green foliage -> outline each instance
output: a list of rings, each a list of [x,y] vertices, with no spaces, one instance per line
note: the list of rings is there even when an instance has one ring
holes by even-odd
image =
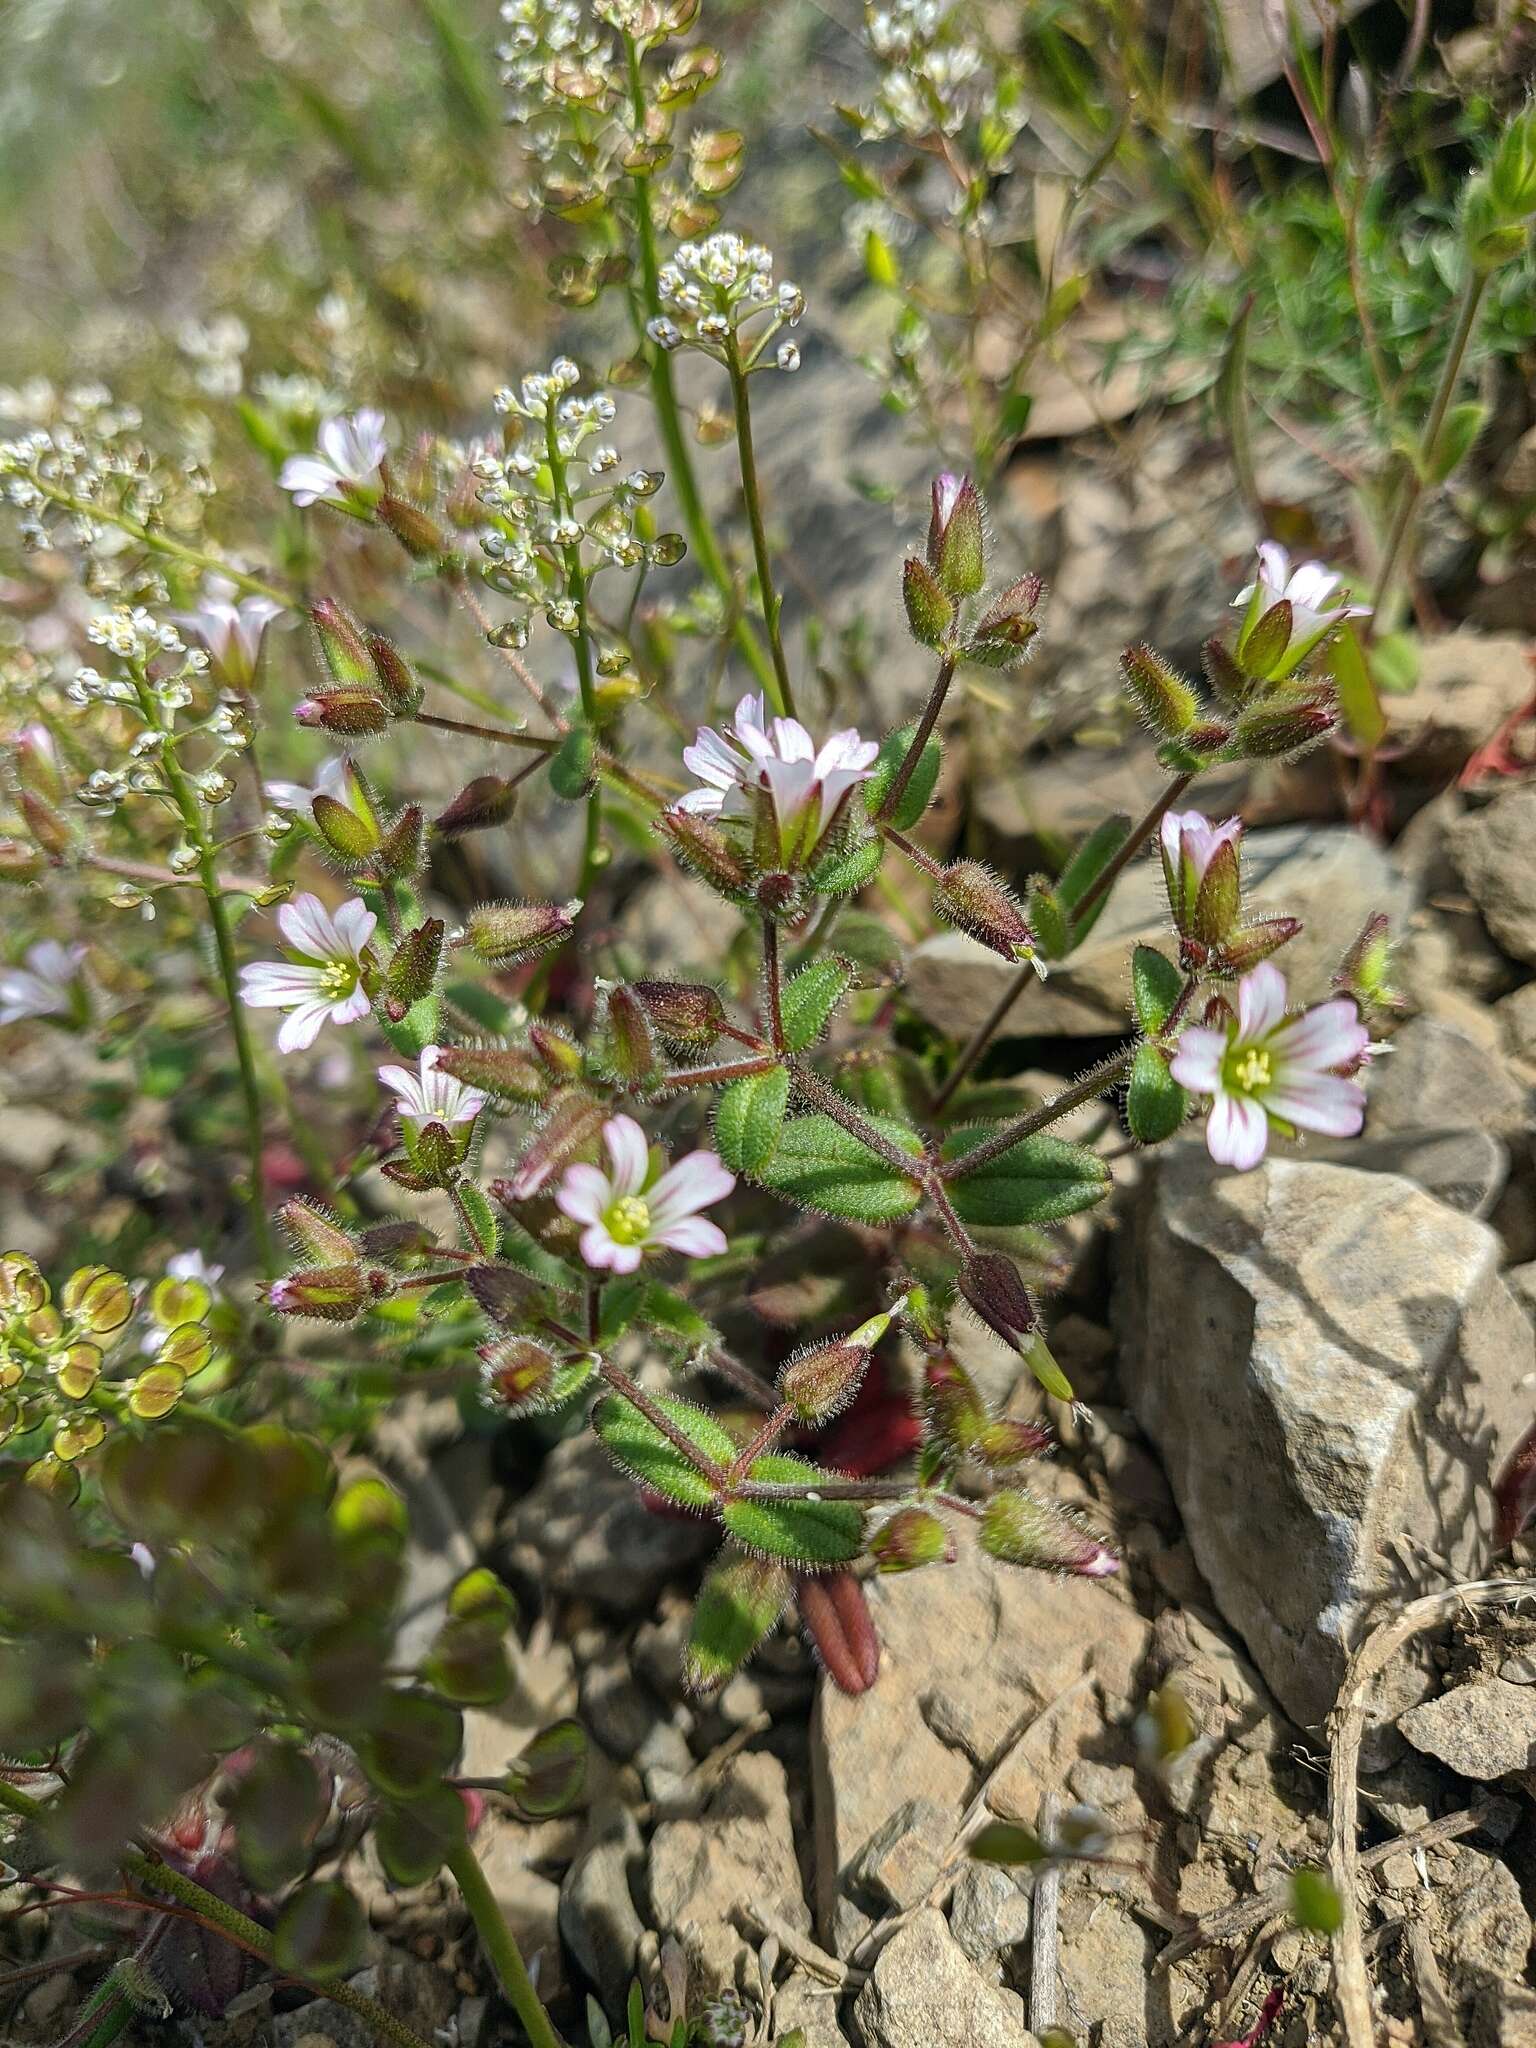
[[[824,1033],[833,1013],[853,982],[853,973],[847,962],[834,955],[823,955],[787,981],[782,989],[781,1012],[786,1042],[792,1051],[802,1051],[813,1045]]]
[[[865,1513],[857,1502],[802,1498],[770,1501],[740,1499],[729,1501],[723,1512],[724,1528],[746,1549],[782,1559],[806,1569],[825,1568],[850,1562],[860,1553]],[[766,1485],[799,1485],[813,1490],[830,1475],[804,1459],[775,1452],[755,1459],[748,1472],[751,1482]]]
[[[1173,1010],[1183,986],[1183,977],[1176,966],[1154,948],[1138,944],[1133,951],[1131,965],[1132,1001],[1137,1023],[1143,1032],[1154,1035],[1162,1030]]]
[[[1126,1096],[1126,1117],[1132,1136],[1141,1144],[1155,1144],[1171,1136],[1181,1125],[1188,1111],[1189,1103],[1185,1090],[1171,1076],[1166,1055],[1154,1044],[1145,1042],[1136,1049]]]
[[[942,763],[942,746],[935,736],[928,739],[888,823],[905,832],[920,822],[933,797]],[[882,743],[872,774],[863,787],[863,804],[871,817],[877,816],[917,733],[915,721],[888,735]]]
[[[951,1182],[951,1197],[962,1220],[977,1226],[1000,1227],[1057,1222],[1096,1204],[1110,1192],[1109,1170],[1095,1152],[1044,1132],[1024,1138],[993,1160]],[[960,1160],[995,1133],[984,1126],[955,1130],[944,1139],[943,1156],[948,1161]]]
[[[610,1393],[593,1410],[593,1427],[610,1455],[644,1485],[687,1508],[708,1509],[716,1503],[716,1488],[677,1447],[624,1397]],[[676,1397],[657,1397],[655,1404],[687,1441],[717,1466],[728,1468],[736,1452],[732,1438],[706,1410]]]
[[[790,1119],[782,1127],[775,1152],[756,1168],[756,1176],[765,1185],[800,1206],[868,1225],[891,1222],[914,1211],[920,1198],[919,1184],[880,1158],[829,1115],[819,1112]],[[870,1125],[890,1143],[918,1158],[921,1147],[917,1134],[891,1117],[870,1117]]]
[[[732,1082],[722,1093],[716,1106],[714,1121],[715,1143],[726,1165],[739,1172],[759,1172],[771,1156],[779,1140],[789,1103],[790,1077],[786,1068],[777,1066]]]

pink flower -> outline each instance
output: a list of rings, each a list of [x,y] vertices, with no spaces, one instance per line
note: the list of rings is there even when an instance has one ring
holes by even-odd
[[[1318,561],[1304,561],[1293,567],[1287,549],[1272,540],[1258,546],[1259,572],[1256,580],[1245,587],[1232,602],[1248,608],[1237,639],[1239,656],[1258,623],[1282,601],[1290,606],[1292,631],[1282,655],[1266,669],[1267,680],[1279,680],[1292,673],[1315,647],[1345,618],[1370,615],[1371,607],[1336,601],[1348,595],[1341,576]]]
[[[699,815],[751,815],[757,792],[764,793],[777,821],[781,857],[787,864],[810,856],[840,812],[851,791],[870,776],[879,751],[876,743],[863,741],[855,728],[834,733],[818,750],[808,730],[795,719],[775,718],[767,724],[763,696],[748,694],[737,704],[733,723],[723,734],[701,726],[691,747],[684,749],[684,762],[704,786],[685,795],[676,808]]]
[[[1239,908],[1239,847],[1244,826],[1236,816],[1215,825],[1198,812],[1168,812],[1161,821],[1160,852],[1172,917],[1181,936],[1194,938],[1207,945],[1220,943],[1231,933]]]
[[[188,629],[207,652],[217,677],[232,688],[247,689],[254,676],[262,639],[268,625],[285,610],[280,603],[256,594],[236,598],[236,587],[227,577],[208,576],[196,610],[175,615],[177,623]]]
[[[581,1257],[592,1268],[622,1274],[634,1273],[649,1250],[670,1249],[692,1258],[724,1252],[728,1241],[717,1225],[701,1218],[698,1212],[730,1194],[736,1179],[715,1153],[699,1149],[666,1168],[664,1153],[653,1154],[641,1126],[623,1114],[604,1123],[602,1135],[610,1163],[608,1172],[590,1163],[569,1166],[555,1195],[562,1213],[584,1226],[580,1241]]]
[[[386,454],[384,413],[366,407],[354,415],[329,418],[319,428],[315,453],[292,455],[284,463],[278,477],[279,486],[289,492],[297,506],[306,507],[320,501],[354,509],[370,507],[379,494],[378,472]]]
[[[343,904],[333,916],[313,894],[301,894],[278,911],[278,922],[288,956],[285,961],[247,965],[241,972],[241,996],[248,1006],[278,1008],[290,1012],[279,1031],[277,1046],[284,1053],[309,1047],[327,1020],[343,1026],[367,1015],[371,1006],[364,973],[373,964],[368,945],[378,920],[358,898]]]
[[[1271,1122],[1286,1136],[1302,1129],[1332,1136],[1356,1136],[1364,1123],[1365,1095],[1359,1084],[1335,1070],[1356,1067],[1370,1041],[1352,999],[1334,999],[1293,1018],[1286,1015],[1286,979],[1267,961],[1242,978],[1237,987],[1238,1015],[1225,1029],[1194,1025],[1183,1030],[1171,1067],[1172,1077],[1191,1092],[1212,1098],[1205,1138],[1212,1158],[1243,1171],[1258,1165],[1265,1154]]]
[[[419,1128],[434,1122],[449,1128],[473,1123],[488,1099],[483,1092],[437,1069],[444,1048],[433,1043],[422,1050],[416,1070],[389,1064],[378,1069],[379,1078],[397,1095],[402,1123]]]

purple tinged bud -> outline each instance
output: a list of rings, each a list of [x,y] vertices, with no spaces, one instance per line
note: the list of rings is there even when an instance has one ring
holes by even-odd
[[[472,778],[434,821],[434,829],[443,839],[454,840],[470,832],[502,825],[512,818],[516,802],[516,788],[511,780],[492,774]]]
[[[520,964],[563,943],[570,937],[581,906],[576,900],[563,905],[504,902],[477,905],[466,920],[465,943],[480,958],[502,967]]]
[[[705,882],[727,896],[737,896],[749,890],[752,875],[737,850],[718,828],[692,813],[674,809],[665,813],[659,821],[659,827],[680,859]]]
[[[881,1525],[870,1540],[869,1549],[881,1573],[901,1573],[935,1563],[951,1563],[955,1560],[956,1548],[951,1534],[937,1515],[918,1507],[905,1507],[900,1509]]]
[[[980,1534],[981,1545],[989,1554],[1003,1562],[1089,1577],[1110,1576],[1119,1569],[1119,1558],[1067,1513],[1020,1490],[1007,1490],[993,1495],[984,1508]]]
[[[1240,705],[1248,692],[1249,685],[1242,671],[1222,641],[1213,636],[1203,644],[1201,652],[1202,666],[1208,683],[1217,696],[1232,706]]]
[[[584,1055],[581,1048],[569,1037],[556,1027],[543,1023],[536,1023],[529,1028],[530,1044],[551,1077],[560,1081],[578,1078],[584,1068]]]
[[[1032,573],[1017,580],[989,605],[974,627],[965,651],[969,660],[994,669],[1010,668],[1024,658],[1040,629],[1035,616],[1044,586],[1039,576]]]
[[[64,820],[46,800],[32,790],[24,788],[19,792],[18,801],[26,824],[38,847],[51,863],[58,864],[68,857],[72,846],[71,834]]]
[[[456,1047],[441,1050],[437,1063],[438,1069],[463,1083],[504,1099],[524,1104],[539,1104],[547,1098],[551,1084],[549,1072],[531,1052],[517,1047],[496,1048]]]
[[[490,1342],[479,1349],[486,1398],[513,1414],[534,1413],[548,1405],[554,1386],[556,1362],[552,1353],[529,1337],[515,1336]]]
[[[925,1362],[923,1404],[929,1432],[955,1458],[969,1457],[990,1421],[989,1411],[970,1375],[949,1351],[933,1355]]]
[[[402,1003],[406,1009],[429,996],[435,986],[443,949],[445,926],[441,919],[429,918],[402,937],[390,962],[385,981],[386,992]]]
[[[509,1181],[501,1184],[513,1202],[527,1201],[540,1193],[582,1149],[595,1144],[606,1115],[604,1105],[577,1089],[565,1089],[552,1097],[545,1119],[525,1149],[520,1164]]]
[[[372,736],[385,730],[391,722],[390,708],[383,699],[366,689],[348,688],[317,693],[302,700],[295,707],[294,716],[297,724],[310,729],[319,729],[349,738]]]
[[[938,916],[1011,962],[1037,959],[1037,939],[1013,893],[1000,877],[979,862],[965,861],[952,864],[935,881],[932,906]]]
[[[321,597],[309,609],[323,659],[334,682],[342,689],[375,690],[378,680],[364,631],[358,620],[333,598]]]
[[[422,868],[425,858],[425,819],[420,808],[413,805],[406,808],[383,837],[373,855],[371,865],[376,876],[382,881],[405,882],[413,880]]]
[[[956,600],[975,595],[984,586],[986,571],[985,518],[982,500],[972,480],[947,473],[937,478],[932,487],[932,509],[926,551],[928,564],[947,593]]]
[[[352,1264],[302,1269],[273,1282],[268,1292],[268,1302],[276,1312],[329,1322],[348,1323],[355,1321],[364,1311],[392,1292],[392,1281],[383,1270]]]
[[[1014,1262],[1003,1253],[982,1251],[972,1255],[962,1267],[958,1282],[962,1295],[979,1319],[1015,1349],[1023,1350],[1021,1341],[1038,1326],[1038,1313]]]
[[[414,559],[439,558],[448,548],[447,537],[430,514],[418,506],[386,490],[377,501],[376,515]]]
[[[717,991],[707,985],[646,979],[632,984],[632,994],[645,1010],[654,1029],[665,1042],[682,1050],[705,1050],[715,1042],[727,1021],[723,1003]]]
[[[631,988],[621,985],[608,989],[604,1009],[604,1053],[607,1065],[615,1079],[624,1087],[639,1087],[657,1073],[658,1065],[655,1045],[647,1012]]]
[[[297,1249],[326,1266],[343,1266],[356,1262],[356,1247],[351,1236],[328,1211],[300,1197],[293,1197],[279,1208],[278,1217]]]
[[[60,803],[67,794],[56,745],[50,729],[35,721],[23,728],[16,739],[16,767],[19,786],[52,804]]]
[[[1336,723],[1336,713],[1332,706],[1319,702],[1288,704],[1261,704],[1247,711],[1238,719],[1233,735],[1233,746],[1243,756],[1250,759],[1278,758],[1303,750],[1327,735]]]
[[[1199,700],[1193,688],[1151,646],[1140,642],[1127,648],[1121,656],[1120,665],[1123,685],[1145,725],[1163,738],[1187,737],[1199,714]]]
[[[409,716],[419,708],[424,691],[407,663],[392,643],[379,634],[370,631],[366,635],[366,645],[379,691],[397,715]]]
[[[1181,737],[1181,745],[1190,752],[1198,754],[1210,754],[1218,752],[1230,744],[1232,737],[1232,727],[1218,721],[1204,720],[1190,727]]]
[[[1259,919],[1237,930],[1216,950],[1206,965],[1206,972],[1226,977],[1240,978],[1297,936],[1303,928],[1300,920],[1291,917],[1279,916]]]
[[[955,621],[956,604],[928,565],[914,556],[904,562],[902,581],[903,600],[910,632],[919,645],[940,650],[945,644]]]

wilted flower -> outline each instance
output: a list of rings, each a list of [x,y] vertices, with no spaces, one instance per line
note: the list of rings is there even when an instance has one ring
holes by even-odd
[[[207,652],[217,679],[234,689],[246,689],[254,677],[261,641],[267,625],[285,609],[279,602],[259,595],[235,596],[236,587],[225,577],[208,577],[196,609],[177,615],[177,623],[187,630]]]
[[[444,1048],[433,1043],[422,1049],[417,1070],[393,1064],[378,1068],[379,1078],[397,1095],[402,1124],[408,1127],[436,1122],[452,1130],[459,1126],[472,1124],[488,1099],[485,1093],[438,1069]]]
[[[1183,1087],[1213,1100],[1206,1128],[1207,1147],[1215,1161],[1244,1171],[1258,1165],[1265,1154],[1271,1122],[1286,1136],[1303,1129],[1331,1136],[1356,1136],[1362,1127],[1366,1099],[1360,1084],[1336,1070],[1358,1066],[1370,1042],[1353,1000],[1334,999],[1296,1017],[1286,1017],[1286,981],[1280,971],[1267,961],[1242,978],[1237,987],[1237,1018],[1223,1028],[1195,1025],[1183,1031],[1170,1070]]]
[[[584,1226],[580,1241],[581,1256],[590,1267],[622,1274],[635,1272],[647,1251],[669,1248],[691,1258],[719,1254],[728,1247],[724,1232],[697,1212],[725,1198],[735,1185],[735,1177],[713,1152],[699,1149],[666,1168],[664,1154],[653,1155],[641,1126],[632,1118],[622,1115],[605,1122],[602,1133],[610,1164],[608,1171],[589,1163],[569,1166],[555,1195],[562,1213]]]
[[[372,964],[368,948],[377,920],[358,898],[345,903],[332,915],[314,894],[301,894],[278,911],[278,922],[288,956],[285,962],[248,964],[241,972],[241,997],[251,1007],[273,1007],[291,1012],[278,1033],[278,1050],[288,1052],[309,1047],[325,1023],[350,1024],[367,1014],[371,1002],[364,980],[365,969]]]
[[[684,795],[676,808],[699,816],[751,814],[756,793],[765,793],[777,823],[780,855],[786,864],[809,857],[835,821],[851,791],[870,776],[879,750],[852,728],[835,733],[818,749],[806,728],[793,718],[777,717],[767,724],[764,696],[748,694],[738,702],[732,724],[722,733],[701,726],[692,745],[684,750],[684,763],[706,786]]]
[[[367,407],[354,414],[325,419],[318,431],[316,452],[287,457],[277,480],[300,508],[326,501],[346,507],[372,506],[380,487],[378,473],[386,452],[384,413]]]
[[[31,1017],[62,1016],[84,1021],[90,1005],[82,971],[88,948],[79,944],[68,946],[47,939],[30,948],[21,967],[0,968],[0,1025]]]
[[[1368,616],[1372,607],[1336,601],[1347,596],[1341,576],[1318,561],[1304,561],[1293,567],[1287,550],[1275,541],[1264,541],[1258,546],[1259,574],[1233,601],[1234,606],[1248,606],[1237,643],[1240,658],[1259,626],[1283,603],[1290,608],[1289,634],[1279,642],[1273,658],[1266,658],[1262,670],[1267,679],[1277,680],[1289,675],[1336,626],[1349,617]]]

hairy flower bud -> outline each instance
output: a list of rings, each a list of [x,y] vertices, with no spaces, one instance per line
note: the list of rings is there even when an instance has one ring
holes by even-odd
[[[964,861],[951,864],[935,881],[932,900],[935,914],[1010,961],[1035,961],[1038,955],[1037,940],[1014,894],[996,874],[978,862]]]
[[[425,858],[425,822],[423,813],[417,805],[406,806],[380,841],[372,856],[371,867],[376,877],[383,882],[407,882],[413,880],[422,868]]]
[[[965,650],[968,660],[993,669],[1006,669],[1021,661],[1029,650],[1040,628],[1035,616],[1043,590],[1041,578],[1033,572],[1015,581],[989,605],[975,624]]]
[[[824,1423],[848,1405],[859,1390],[871,1353],[905,1303],[899,1300],[891,1309],[876,1314],[842,1339],[806,1348],[787,1361],[778,1376],[781,1396],[805,1423]]]
[[[574,900],[564,905],[504,902],[480,904],[470,912],[465,929],[465,942],[477,956],[501,967],[522,963],[567,941],[582,904]]]
[[[926,549],[927,563],[951,598],[959,599],[974,595],[982,589],[986,574],[985,516],[983,502],[971,478],[944,473],[932,483],[932,509]]]
[[[382,837],[379,822],[371,807],[361,810],[322,791],[314,795],[311,808],[315,829],[330,850],[347,863],[356,864],[373,855],[380,846]]]
[[[343,1265],[302,1269],[273,1282],[268,1291],[268,1303],[276,1312],[330,1322],[349,1323],[393,1290],[387,1273],[355,1263]]]
[[[311,606],[309,613],[323,660],[333,680],[339,688],[374,691],[378,681],[363,627],[350,611],[330,597],[321,597]]]
[[[987,1406],[969,1373],[949,1351],[943,1351],[925,1361],[923,1405],[930,1433],[953,1457],[968,1457],[991,1420]]]
[[[18,801],[26,825],[38,847],[51,863],[57,864],[68,858],[72,845],[72,837],[65,821],[45,799],[32,790],[23,788],[19,793]]]
[[[429,996],[435,986],[442,955],[446,927],[441,919],[429,918],[403,935],[395,950],[385,977],[384,995],[402,1006],[402,1017],[411,1006]]]
[[[529,1028],[528,1036],[533,1050],[551,1077],[558,1081],[578,1078],[584,1069],[585,1056],[580,1046],[559,1027],[545,1023],[534,1023]]]
[[[541,1344],[526,1336],[512,1336],[492,1341],[478,1349],[486,1398],[513,1414],[536,1413],[546,1405],[554,1387],[556,1364],[553,1354]]]
[[[504,824],[512,817],[516,803],[516,785],[510,780],[491,773],[472,778],[433,821],[435,832],[444,839],[453,840],[471,832]]]
[[[1228,705],[1239,705],[1248,693],[1250,685],[1243,672],[1222,640],[1214,636],[1203,642],[1201,653],[1202,668],[1212,691]]]
[[[1254,706],[1239,717],[1233,733],[1233,749],[1247,759],[1278,758],[1306,749],[1325,737],[1337,722],[1334,707],[1315,701],[1289,704],[1272,702]]]
[[[347,738],[372,736],[385,730],[391,722],[391,711],[387,703],[371,690],[360,688],[340,688],[312,694],[295,705],[294,716],[297,723],[305,728],[325,730]]]
[[[880,1572],[888,1574],[905,1572],[938,1562],[952,1563],[956,1556],[956,1546],[945,1524],[931,1511],[917,1507],[901,1508],[881,1525],[870,1540],[869,1548]]]
[[[632,994],[643,1007],[656,1033],[668,1044],[682,1050],[705,1050],[715,1042],[727,1021],[723,1002],[717,991],[708,985],[645,979],[632,984]]]
[[[1005,1469],[1037,1458],[1049,1449],[1053,1440],[1050,1430],[1043,1425],[1010,1419],[991,1421],[981,1432],[972,1448],[971,1456],[990,1469]]]
[[[1389,919],[1385,913],[1372,913],[1346,952],[1332,980],[1334,989],[1353,998],[1362,1012],[1401,1010],[1405,999],[1390,983],[1392,948]]]
[[[531,1052],[519,1047],[444,1047],[437,1062],[440,1071],[483,1092],[522,1104],[539,1104],[550,1094],[551,1078],[547,1069]]]
[[[576,1088],[561,1089],[551,1098],[546,1116],[528,1144],[515,1174],[506,1182],[497,1184],[498,1192],[504,1186],[511,1201],[520,1202],[536,1196],[584,1147],[594,1143],[607,1114],[603,1104]]]
[[[663,814],[658,824],[678,857],[701,879],[726,896],[739,896],[751,886],[751,873],[734,846],[719,829],[693,813],[674,809]]]
[[[1206,950],[1223,944],[1235,933],[1241,908],[1240,856],[1241,820],[1234,817],[1214,826],[1198,812],[1169,812],[1160,823],[1159,851],[1171,915],[1180,937]]]
[[[356,1249],[352,1237],[329,1212],[300,1197],[294,1197],[280,1206],[278,1217],[297,1249],[327,1266],[340,1266],[356,1262]]]
[[[903,600],[910,632],[920,645],[934,649],[943,648],[954,623],[957,606],[930,567],[915,556],[904,561],[902,581]]]
[[[1258,919],[1234,931],[1213,953],[1205,965],[1205,972],[1233,978],[1240,978],[1297,936],[1303,928],[1300,920],[1290,917],[1278,916]]]
[[[404,716],[412,715],[420,706],[423,690],[408,664],[391,642],[375,632],[370,631],[365,635],[367,651],[379,691],[395,713]]]
[[[989,1554],[1005,1562],[1090,1577],[1108,1576],[1119,1569],[1119,1561],[1111,1551],[1064,1511],[1017,1489],[995,1493],[985,1506],[979,1541]]]
[[[1126,648],[1120,659],[1122,683],[1145,725],[1164,738],[1175,738],[1186,734],[1196,721],[1200,704],[1194,689],[1148,644],[1138,643]]]
[[[447,536],[428,512],[390,491],[384,491],[376,502],[376,515],[412,557],[423,560],[441,556],[448,548]]]
[[[1022,1349],[1021,1339],[1028,1336],[1038,1325],[1038,1312],[1013,1260],[1002,1253],[982,1251],[972,1255],[961,1268],[958,1283],[961,1294],[980,1319],[1014,1349]]]
[[[657,1073],[658,1062],[648,1014],[632,989],[619,984],[606,990],[603,1020],[603,1046],[606,1063],[614,1078],[626,1087],[639,1087]]]

